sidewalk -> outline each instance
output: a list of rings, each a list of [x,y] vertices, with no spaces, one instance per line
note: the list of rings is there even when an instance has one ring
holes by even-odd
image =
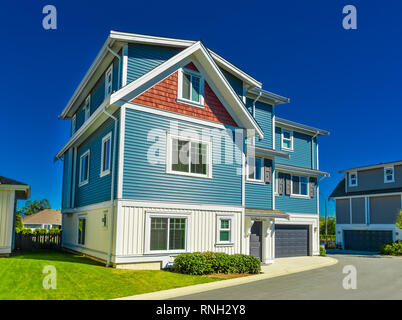
[[[336,264],[339,261],[331,257],[312,256],[308,257],[302,257],[280,258],[276,259],[274,264],[270,265],[262,266],[262,274],[214,282],[166,290],[125,297],[116,299],[117,300],[164,300],[192,294],[228,287],[280,276],[306,271],[329,266]]]

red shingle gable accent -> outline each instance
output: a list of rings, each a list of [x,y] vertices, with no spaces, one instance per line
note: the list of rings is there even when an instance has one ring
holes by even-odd
[[[196,67],[193,62],[191,62],[184,67],[190,70],[194,70],[193,71],[199,72],[199,71]]]
[[[177,92],[178,72],[176,72],[163,80],[134,99],[131,102],[164,110],[178,113],[202,119],[233,126],[237,126],[237,125],[221,102],[210,87],[206,81],[204,81],[204,108],[193,106],[183,103],[177,102]]]

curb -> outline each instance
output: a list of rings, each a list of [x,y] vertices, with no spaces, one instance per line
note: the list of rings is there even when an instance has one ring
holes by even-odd
[[[213,282],[171,289],[124,297],[113,299],[114,300],[164,300],[208,291],[218,289],[234,286],[281,276],[327,267],[338,263],[337,259],[330,257],[322,257],[326,260],[321,263],[308,266],[285,268],[281,271],[277,271],[271,274],[262,274],[244,277]]]

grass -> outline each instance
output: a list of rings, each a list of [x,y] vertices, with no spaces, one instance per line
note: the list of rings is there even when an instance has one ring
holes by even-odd
[[[7,300],[11,299],[24,300],[66,300],[109,299],[156,291],[222,280],[222,278],[185,275],[166,271],[134,270],[126,270],[110,268],[84,257],[63,252],[46,250],[38,250],[7,258],[0,258],[0,300]],[[43,268],[48,265],[55,266],[57,271],[57,289],[44,289],[42,283],[47,274],[42,273]]]

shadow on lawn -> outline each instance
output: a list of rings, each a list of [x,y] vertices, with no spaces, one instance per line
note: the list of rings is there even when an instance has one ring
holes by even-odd
[[[78,263],[99,266],[105,266],[101,263],[80,255],[61,250],[37,249],[38,250],[26,251],[15,251],[11,258],[18,259],[40,260],[65,262]]]

